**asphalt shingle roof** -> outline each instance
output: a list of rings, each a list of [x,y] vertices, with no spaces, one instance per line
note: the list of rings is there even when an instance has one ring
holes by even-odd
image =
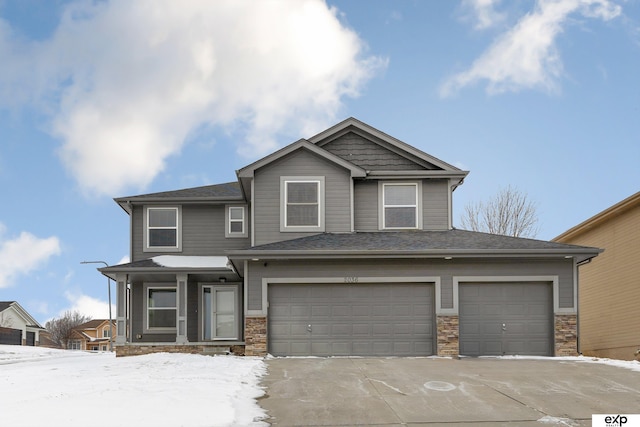
[[[498,235],[462,230],[453,229],[444,231],[413,231],[391,232],[326,233],[252,247],[247,251],[420,251],[443,250],[574,250],[581,248],[587,250],[592,249],[597,252],[596,249],[547,241]]]
[[[215,199],[224,198],[242,198],[242,193],[238,182],[230,182],[228,183],[196,187],[178,190],[160,192],[119,198],[118,199],[130,200],[134,201],[137,199],[179,199],[202,198],[211,198]]]

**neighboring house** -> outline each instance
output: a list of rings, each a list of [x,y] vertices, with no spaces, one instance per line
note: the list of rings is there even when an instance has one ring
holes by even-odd
[[[73,350],[106,351],[110,351],[110,345],[111,329],[115,336],[116,326],[114,321],[110,323],[108,319],[94,319],[73,328],[71,336],[67,348]]]
[[[565,243],[603,247],[605,252],[592,262],[580,267],[579,302],[579,351],[585,355],[630,360],[638,357],[640,348],[640,247],[640,191],[556,237],[554,241]]]
[[[40,334],[44,329],[17,301],[2,301],[0,304],[0,344],[35,346],[39,345],[40,338]]]
[[[98,269],[117,282],[117,355],[129,355],[155,351],[216,352],[228,351],[250,355],[353,355],[392,356],[533,354],[546,356],[576,354],[577,265],[599,254],[595,248],[457,230],[452,227],[452,196],[468,173],[442,161],[351,117],[311,138],[299,140],[237,171],[237,182],[114,199],[130,217],[131,263]]]

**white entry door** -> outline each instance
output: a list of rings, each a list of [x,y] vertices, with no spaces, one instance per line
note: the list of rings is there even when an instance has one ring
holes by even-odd
[[[216,286],[203,286],[203,340],[224,340],[237,339],[237,324],[236,317],[237,295],[237,289],[233,288]]]

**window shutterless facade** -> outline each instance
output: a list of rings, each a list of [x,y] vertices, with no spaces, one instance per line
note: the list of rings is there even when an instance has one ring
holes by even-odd
[[[146,319],[145,330],[148,332],[172,332],[176,330],[177,302],[176,291],[176,287],[165,287],[145,286],[146,300]]]
[[[315,232],[320,231],[324,231],[324,177],[281,177],[281,231]]]
[[[380,228],[389,230],[410,229],[417,229],[421,228],[421,186],[419,182],[395,182],[391,183],[381,183],[379,187],[381,204],[380,209]]]
[[[246,217],[247,218],[246,206],[225,206],[225,222],[226,224],[225,237],[230,238],[237,237],[244,238],[248,237]]]
[[[145,223],[144,248],[145,251],[172,252],[181,250],[181,207],[145,207],[144,217]]]

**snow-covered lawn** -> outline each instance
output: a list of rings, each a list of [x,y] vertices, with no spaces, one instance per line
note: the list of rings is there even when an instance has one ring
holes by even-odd
[[[207,356],[163,353],[141,356],[116,358],[113,354],[58,350],[42,348],[0,345],[0,425],[5,426],[138,426],[189,426],[268,426],[262,419],[266,416],[255,400],[265,392],[258,385],[267,368],[261,358],[225,356]]]

